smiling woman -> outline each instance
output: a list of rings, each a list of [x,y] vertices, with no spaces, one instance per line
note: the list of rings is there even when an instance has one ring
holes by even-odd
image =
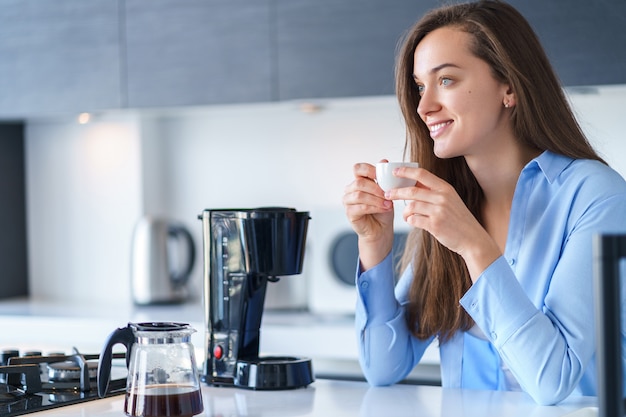
[[[578,125],[542,47],[527,21],[517,10],[502,1],[486,0],[440,8],[428,13],[409,30],[397,59],[396,92],[407,127],[405,153],[420,168],[397,168],[393,175],[410,178],[415,185],[383,191],[377,184],[374,165],[360,162],[354,166],[354,181],[346,187],[343,201],[348,219],[358,236],[359,262],[356,278],[358,293],[355,326],[360,343],[360,362],[367,380],[374,385],[388,385],[402,380],[422,358],[425,349],[435,338],[439,341],[443,387],[525,391],[541,404],[557,403],[571,395],[597,395],[592,289],[592,236],[603,231],[626,231],[626,181],[597,155]],[[404,200],[403,220],[411,229],[400,265],[393,265],[393,200]]]
[[[429,128],[430,136],[434,141],[434,154],[440,158],[448,158],[480,152],[480,148],[498,149],[510,146],[515,140],[509,120],[509,108],[515,105],[515,97],[509,84],[494,78],[487,63],[472,53],[470,49],[472,38],[470,34],[448,27],[443,27],[428,34],[415,49],[413,75],[420,98],[417,110],[419,116]]]

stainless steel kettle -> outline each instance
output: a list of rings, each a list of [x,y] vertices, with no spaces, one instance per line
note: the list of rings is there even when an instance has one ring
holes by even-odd
[[[189,297],[188,282],[192,271],[195,259],[195,247],[193,239],[189,231],[181,224],[160,218],[144,217],[136,224],[133,235],[131,258],[131,289],[133,301],[139,305],[173,303],[185,302]]]

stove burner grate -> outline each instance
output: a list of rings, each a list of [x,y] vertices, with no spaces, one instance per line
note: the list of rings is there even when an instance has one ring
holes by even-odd
[[[48,377],[48,381],[59,382],[79,381],[81,376],[81,366],[72,361],[63,361],[59,362],[47,363]],[[88,371],[89,380],[93,380],[97,378],[98,361],[86,361],[86,364]]]
[[[99,355],[82,355],[75,348],[73,354],[69,355],[27,356],[19,356],[11,355],[7,362],[0,363],[0,417],[11,417],[92,400],[98,399],[96,378]],[[111,389],[107,396],[119,395],[125,392],[126,377],[112,380],[109,385]],[[125,358],[125,354],[116,353],[112,356],[117,359]]]

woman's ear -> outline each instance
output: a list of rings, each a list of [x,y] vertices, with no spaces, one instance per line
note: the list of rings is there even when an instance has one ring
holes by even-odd
[[[506,108],[514,107],[516,104],[516,97],[510,86],[507,86],[507,89],[504,95],[503,100],[503,106]]]

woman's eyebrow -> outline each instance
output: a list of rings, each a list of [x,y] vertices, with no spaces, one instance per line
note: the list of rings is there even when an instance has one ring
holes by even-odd
[[[445,68],[451,67],[454,68],[461,68],[457,65],[452,63],[444,63],[430,69],[428,74],[433,74]],[[413,79],[417,81],[419,79],[417,75],[413,73]]]

